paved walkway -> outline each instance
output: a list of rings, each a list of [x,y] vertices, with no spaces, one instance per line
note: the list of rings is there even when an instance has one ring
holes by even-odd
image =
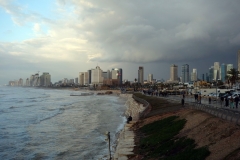
[[[133,150],[135,145],[134,140],[134,135],[135,137],[133,130],[131,130],[132,125],[135,123],[136,123],[136,121],[132,121],[128,124],[125,124],[124,128],[120,134],[119,136],[119,140],[117,146],[114,156],[114,160],[128,160],[128,156],[130,156],[134,155],[134,154]]]

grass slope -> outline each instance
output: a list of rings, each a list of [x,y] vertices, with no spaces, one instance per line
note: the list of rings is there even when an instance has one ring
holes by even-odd
[[[184,126],[187,120],[183,119],[180,119],[176,116],[173,116],[148,124],[144,126],[138,130],[141,136],[138,146],[137,154],[144,155],[144,159],[149,159],[180,160],[202,160],[206,158],[210,153],[207,147],[196,148],[196,144],[194,140],[186,137],[178,138],[176,136]],[[140,98],[144,99],[150,103],[152,107],[151,111],[148,116],[159,114],[163,114],[167,112],[171,111],[171,107],[175,109],[179,108],[179,103],[170,103],[166,100],[157,98],[152,96],[146,96],[138,93],[134,94],[134,95]]]
[[[139,143],[139,152],[138,154],[142,155],[144,152],[144,159],[154,159],[177,160],[202,160],[206,158],[210,153],[207,147],[195,148],[196,146],[195,142],[193,139],[185,138],[187,137],[177,138],[175,137],[184,126],[186,122],[186,120],[184,119],[180,119],[179,120],[177,116],[172,116],[162,120],[154,122],[150,124],[143,126],[140,130],[143,136],[144,135],[141,139]]]

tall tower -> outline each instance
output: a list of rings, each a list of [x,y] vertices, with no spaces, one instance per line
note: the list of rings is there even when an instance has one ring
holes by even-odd
[[[178,66],[174,64],[172,64],[170,68],[170,81],[178,81]]]
[[[111,79],[115,79],[118,80],[118,85],[122,85],[122,68],[112,68],[111,73]]]
[[[238,50],[237,59],[238,63],[237,61],[238,68],[239,73],[240,71],[240,50]]]
[[[212,65],[209,69],[209,82],[212,82],[214,77],[214,67]]]
[[[214,62],[214,75],[213,79],[216,80],[220,78],[220,63],[218,62]]]
[[[149,74],[148,77],[148,82],[152,82],[153,80],[153,74]]]
[[[198,80],[197,69],[195,68],[193,68],[193,72],[191,74],[191,81],[197,81]]]
[[[96,69],[92,69],[91,74],[91,84],[103,84],[102,70],[101,69],[99,66],[96,66]]]
[[[226,64],[222,63],[224,64],[221,64],[221,78],[222,82],[225,82],[226,81],[227,69]]]
[[[143,66],[139,66],[138,75],[138,83],[141,83],[143,86],[144,80],[144,70]]]
[[[182,64],[182,76],[181,74],[182,78],[182,82],[184,82],[182,83],[189,82],[189,65],[188,64],[184,64],[183,66]]]

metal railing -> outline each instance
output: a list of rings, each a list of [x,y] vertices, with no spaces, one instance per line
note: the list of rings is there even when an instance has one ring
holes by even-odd
[[[194,98],[190,96],[188,98],[188,96],[184,99],[188,100],[185,104],[184,106],[189,108],[192,109],[201,110],[208,113],[220,118],[226,120],[230,121],[238,125],[240,125],[240,111],[236,110],[230,109],[221,104],[220,100],[216,100],[211,102],[211,104],[206,104],[207,98],[206,100],[205,98],[205,104],[203,103],[201,103],[195,102]],[[167,97],[166,99],[171,99],[171,101],[177,101],[180,103],[181,98],[180,96],[178,97],[175,96],[172,100],[171,97]],[[161,97],[164,98],[166,97]],[[203,100],[204,102],[204,99],[202,99]]]

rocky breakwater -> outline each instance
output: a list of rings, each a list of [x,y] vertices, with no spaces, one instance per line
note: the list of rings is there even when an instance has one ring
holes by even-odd
[[[134,140],[135,135],[131,127],[139,118],[140,113],[144,111],[145,109],[145,107],[143,107],[143,104],[137,102],[132,98],[132,94],[120,94],[120,97],[128,98],[127,99],[125,106],[126,104],[127,109],[125,113],[127,117],[128,116],[131,115],[133,119],[133,121],[129,121],[131,122],[125,124],[123,130],[120,132],[118,140],[117,145],[113,159],[116,160],[127,160],[129,156],[133,156],[134,154],[133,150],[135,145]]]

